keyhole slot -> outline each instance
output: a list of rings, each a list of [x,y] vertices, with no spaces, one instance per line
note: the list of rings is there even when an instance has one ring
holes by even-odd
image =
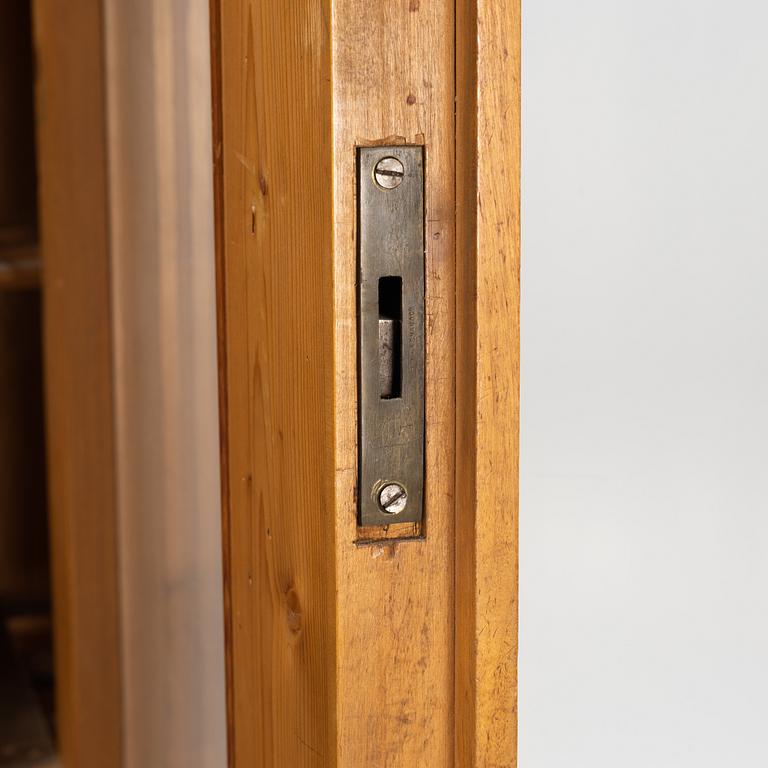
[[[396,399],[402,397],[402,278],[398,276],[387,276],[379,278],[378,286],[378,300],[379,314],[378,325],[379,359],[379,386],[381,399]]]

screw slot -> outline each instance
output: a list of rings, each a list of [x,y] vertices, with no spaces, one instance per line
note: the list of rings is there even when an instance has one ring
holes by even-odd
[[[384,485],[378,493],[378,503],[382,512],[391,515],[396,515],[402,512],[405,508],[407,504],[407,492],[404,486],[399,483],[393,482]]]
[[[401,161],[394,157],[389,156],[381,159],[375,166],[373,174],[377,185],[384,189],[392,189],[396,187],[401,183],[404,176],[404,167]]]

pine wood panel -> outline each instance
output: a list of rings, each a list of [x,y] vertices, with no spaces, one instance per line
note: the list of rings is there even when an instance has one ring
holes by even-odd
[[[36,0],[34,10],[38,76],[37,111],[41,245],[43,265],[43,329],[45,364],[51,548],[53,580],[59,737],[63,764],[80,768],[114,768],[121,764],[121,693],[116,538],[111,323],[109,273],[102,6],[100,0]]]
[[[361,766],[442,768],[453,763],[453,686],[454,348],[454,3],[446,0],[431,0],[370,3],[365,0],[340,0],[334,3],[333,28],[334,191],[336,359],[337,422],[336,431],[338,674],[338,765],[350,768]],[[352,542],[361,534],[356,529],[356,418],[355,223],[354,146],[401,142],[425,145],[426,289],[426,483],[424,540],[356,546]]]
[[[456,685],[457,766],[464,768],[511,768],[516,765],[517,733],[517,640],[519,404],[520,150],[520,0],[461,0],[457,5],[457,212],[458,313],[457,452],[461,459],[457,464]]]
[[[223,413],[226,557],[228,561],[231,759],[239,766],[326,766],[335,748],[335,669],[333,443],[333,364],[330,64],[329,3],[223,2],[211,14],[220,20],[222,113],[216,154],[222,176],[223,243],[219,272],[224,298],[221,319],[222,359],[227,403]]]

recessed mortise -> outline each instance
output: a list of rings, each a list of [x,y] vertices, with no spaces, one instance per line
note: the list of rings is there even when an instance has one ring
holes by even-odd
[[[400,398],[402,393],[402,276],[386,276],[379,278],[378,295],[379,321],[378,325],[379,355],[379,386],[381,399],[393,399]]]

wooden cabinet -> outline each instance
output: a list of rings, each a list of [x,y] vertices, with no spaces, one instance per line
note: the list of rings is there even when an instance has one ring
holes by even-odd
[[[223,456],[231,756],[235,766],[509,768],[516,763],[516,725],[519,262],[519,3],[515,0],[399,0],[393,2],[213,2]],[[358,146],[413,144],[424,150],[426,329],[425,507],[423,523],[360,528],[357,515],[356,152]]]

